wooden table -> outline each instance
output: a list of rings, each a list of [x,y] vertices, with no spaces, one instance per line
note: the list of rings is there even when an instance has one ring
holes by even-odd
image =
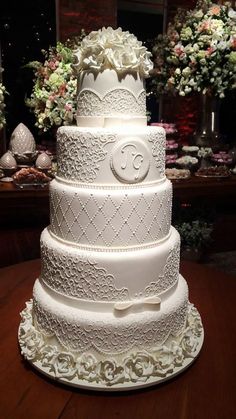
[[[25,189],[18,188],[12,183],[0,183],[0,226],[13,225],[45,224],[49,219],[49,191],[48,185],[41,187],[28,187]]]
[[[7,419],[122,419],[230,419],[236,417],[236,331],[235,310],[236,278],[189,262],[182,263],[181,270],[188,282],[190,291],[190,298],[199,310],[203,320],[205,331],[205,341],[199,357],[188,370],[175,378],[161,385],[142,390],[125,393],[101,393],[84,391],[67,387],[45,378],[20,357],[17,339],[17,331],[20,319],[19,312],[25,307],[25,301],[31,298],[34,280],[38,276],[40,268],[40,260],[35,260],[4,268],[0,270],[0,282],[1,300],[0,313],[1,329],[0,419]]]
[[[224,179],[204,178],[200,178],[193,176],[190,179],[184,180],[173,181],[174,198],[179,199],[184,201],[189,200],[203,198],[201,199],[212,200],[222,202],[222,200],[228,201],[228,199],[236,204],[236,176],[232,176],[229,178]],[[37,208],[39,204],[42,209],[45,205],[48,210],[48,187],[40,188],[29,187],[26,189],[22,189],[15,187],[13,183],[0,183],[0,199],[4,200],[4,207],[11,209],[11,205],[14,201],[14,207],[22,206],[18,204],[24,203],[24,207],[33,206]],[[1,212],[4,208],[0,208]]]

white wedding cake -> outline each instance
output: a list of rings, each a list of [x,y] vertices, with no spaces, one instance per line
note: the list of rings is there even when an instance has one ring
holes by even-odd
[[[203,331],[200,316],[188,299],[188,289],[185,279],[179,274],[180,242],[179,234],[171,225],[172,184],[165,176],[165,131],[161,127],[147,126],[144,80],[152,67],[150,54],[134,35],[120,29],[104,28],[85,37],[75,54],[78,58],[75,67],[78,74],[78,100],[77,125],[58,128],[57,143],[58,172],[50,186],[50,226],[41,234],[41,275],[35,282],[32,299],[22,313],[22,319],[19,330],[19,338],[22,354],[37,368],[46,374],[74,386],[108,389],[125,389],[150,385],[173,376],[188,366],[197,355],[202,345]]]

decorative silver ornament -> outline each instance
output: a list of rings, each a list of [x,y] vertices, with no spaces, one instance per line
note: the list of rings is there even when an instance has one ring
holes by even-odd
[[[17,169],[17,164],[16,160],[10,151],[7,151],[0,159],[0,168],[4,173],[4,178],[3,176],[0,180],[2,182],[12,182],[13,180],[11,176]]]
[[[49,157],[47,153],[43,152],[37,157],[36,162],[35,164],[36,168],[41,169],[45,169],[43,170],[49,169],[51,168],[52,164],[51,158]]]
[[[19,123],[12,133],[9,146],[10,151],[12,152],[16,159],[20,163],[32,163],[35,159],[37,155],[36,147],[36,143],[32,134],[28,128],[22,123]]]
[[[12,154],[11,152],[7,151],[0,159],[0,165],[1,169],[5,170],[6,169],[15,169],[17,168],[17,164],[16,160]]]

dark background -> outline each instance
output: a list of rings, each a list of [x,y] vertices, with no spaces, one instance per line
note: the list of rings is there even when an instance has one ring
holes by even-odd
[[[4,70],[2,74],[3,83],[9,93],[6,97],[6,118],[7,122],[6,129],[6,136],[8,141],[11,133],[16,126],[21,122],[25,123],[35,135],[36,131],[34,125],[34,117],[24,103],[26,95],[29,96],[32,90],[33,70],[24,67],[27,63],[33,60],[37,60],[41,61],[43,58],[42,49],[48,49],[49,45],[55,45],[56,39],[55,0],[20,0],[22,1],[11,0],[1,2],[0,9],[0,34],[2,65]]]

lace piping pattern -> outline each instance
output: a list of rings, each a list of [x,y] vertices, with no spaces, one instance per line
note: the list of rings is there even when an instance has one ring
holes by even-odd
[[[165,177],[165,147],[166,139],[162,132],[157,133],[151,132],[148,139],[149,142],[152,143],[152,154],[155,160],[156,166],[159,171],[161,177]]]
[[[105,323],[97,322],[96,315],[93,321],[89,321],[81,316],[80,321],[70,321],[60,313],[55,313],[48,308],[43,308],[38,301],[34,300],[33,308],[34,312],[34,321],[36,322],[38,330],[49,336],[55,335],[62,346],[67,349],[81,353],[89,350],[93,348],[101,353],[114,354],[120,354],[135,347],[143,347],[150,348],[154,342],[161,343],[165,341],[171,332],[176,334],[183,329],[186,318],[186,300],[183,301],[178,310],[174,310],[164,318],[157,319],[154,311],[154,315],[147,316],[146,320],[141,322],[135,319],[136,314],[131,314],[128,316],[133,316],[131,325],[130,321],[118,322],[110,324],[106,317]]]
[[[59,131],[57,145],[58,149],[57,153],[58,157],[58,176],[61,176],[72,181],[78,180],[82,182],[92,183],[95,180],[100,167],[100,162],[106,159],[107,153],[106,146],[110,143],[115,142],[116,136],[112,133],[107,132],[106,134],[101,132],[97,133],[87,132],[86,133],[80,132],[78,137],[78,133],[73,134],[71,130],[69,138],[65,133]]]
[[[85,383],[99,383],[109,387],[125,383],[145,383],[152,377],[165,377],[174,371],[175,368],[183,365],[185,360],[189,358],[194,358],[199,351],[199,347],[203,338],[203,329],[201,319],[199,314],[195,307],[191,304],[188,305],[187,316],[183,330],[175,336],[171,334],[168,339],[162,345],[154,347],[153,343],[150,349],[145,348],[133,350],[125,355],[121,358],[106,356],[106,355],[101,358],[100,354],[92,353],[91,351],[77,354],[60,346],[59,341],[57,344],[50,342],[50,339],[33,324],[32,315],[32,301],[27,303],[26,308],[21,314],[22,320],[19,329],[19,340],[22,355],[30,362],[37,363],[41,368],[45,368],[57,379],[63,378],[69,382],[78,379]]]
[[[145,90],[142,90],[137,97],[132,92],[127,89],[117,88],[119,89],[113,89],[109,91],[102,97],[96,92],[91,89],[85,89],[81,91],[78,97],[77,105],[78,112],[78,116],[110,116],[114,114],[125,115],[138,115],[142,116],[146,114],[146,94]]]
[[[115,285],[115,277],[102,267],[85,257],[73,255],[68,251],[56,249],[42,241],[41,244],[41,258],[42,262],[41,273],[41,279],[52,289],[64,295],[91,301],[125,301],[132,300],[128,288],[124,287],[118,289]],[[170,288],[178,280],[179,272],[179,242],[170,250],[162,273],[158,276],[156,280],[147,285],[144,290],[140,290],[135,297],[148,297],[155,296]]]

